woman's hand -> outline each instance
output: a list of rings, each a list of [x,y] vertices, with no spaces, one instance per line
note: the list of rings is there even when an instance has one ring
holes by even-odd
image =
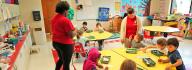
[[[129,37],[129,41],[131,41],[133,39],[133,35],[130,35]]]
[[[124,39],[121,39],[121,40],[122,45],[125,41]]]

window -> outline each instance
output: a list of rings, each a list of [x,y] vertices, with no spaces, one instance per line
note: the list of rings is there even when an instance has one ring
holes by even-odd
[[[171,4],[171,8],[170,13],[173,14],[174,10],[177,10],[177,13],[185,14],[189,14],[189,13],[191,9],[190,10],[191,4],[191,0],[172,0]]]

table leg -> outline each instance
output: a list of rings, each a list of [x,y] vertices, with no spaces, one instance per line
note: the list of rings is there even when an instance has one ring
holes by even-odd
[[[99,48],[100,52],[102,50],[103,42],[105,40],[98,40]]]
[[[163,34],[166,39],[168,35],[168,33],[164,32]]]

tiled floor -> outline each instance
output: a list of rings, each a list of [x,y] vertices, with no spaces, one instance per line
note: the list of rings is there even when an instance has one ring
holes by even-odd
[[[55,63],[51,52],[52,46],[50,42],[49,42],[45,45],[38,46],[40,47],[40,52],[37,54],[35,54],[31,55],[30,61],[29,62],[29,66],[28,70],[54,70],[55,66]],[[192,48],[192,40],[182,40],[180,43],[179,51],[181,54],[183,59],[186,66],[186,67],[191,68],[192,68],[192,53],[191,55],[192,51],[191,52]],[[121,46],[120,42],[116,41],[118,42],[108,42],[112,40],[108,40],[104,45],[105,46],[104,49],[109,49],[116,48],[120,46]],[[78,70],[82,70],[83,63],[76,63],[74,64],[77,69]],[[73,70],[72,64],[71,66],[71,70]]]

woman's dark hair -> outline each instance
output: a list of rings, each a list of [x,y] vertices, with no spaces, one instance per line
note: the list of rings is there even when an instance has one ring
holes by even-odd
[[[83,25],[87,25],[87,22],[83,22]]]
[[[179,41],[175,38],[171,38],[167,40],[167,45],[172,45],[176,48],[178,48],[179,44]]]
[[[58,13],[63,14],[65,10],[66,11],[69,10],[70,5],[69,5],[67,1],[60,1],[56,6],[56,10],[54,10]]]
[[[136,70],[136,63],[133,61],[129,59],[125,59],[121,65],[120,70]]]
[[[132,8],[128,8],[127,13],[129,14],[133,14],[134,13],[134,9]]]

